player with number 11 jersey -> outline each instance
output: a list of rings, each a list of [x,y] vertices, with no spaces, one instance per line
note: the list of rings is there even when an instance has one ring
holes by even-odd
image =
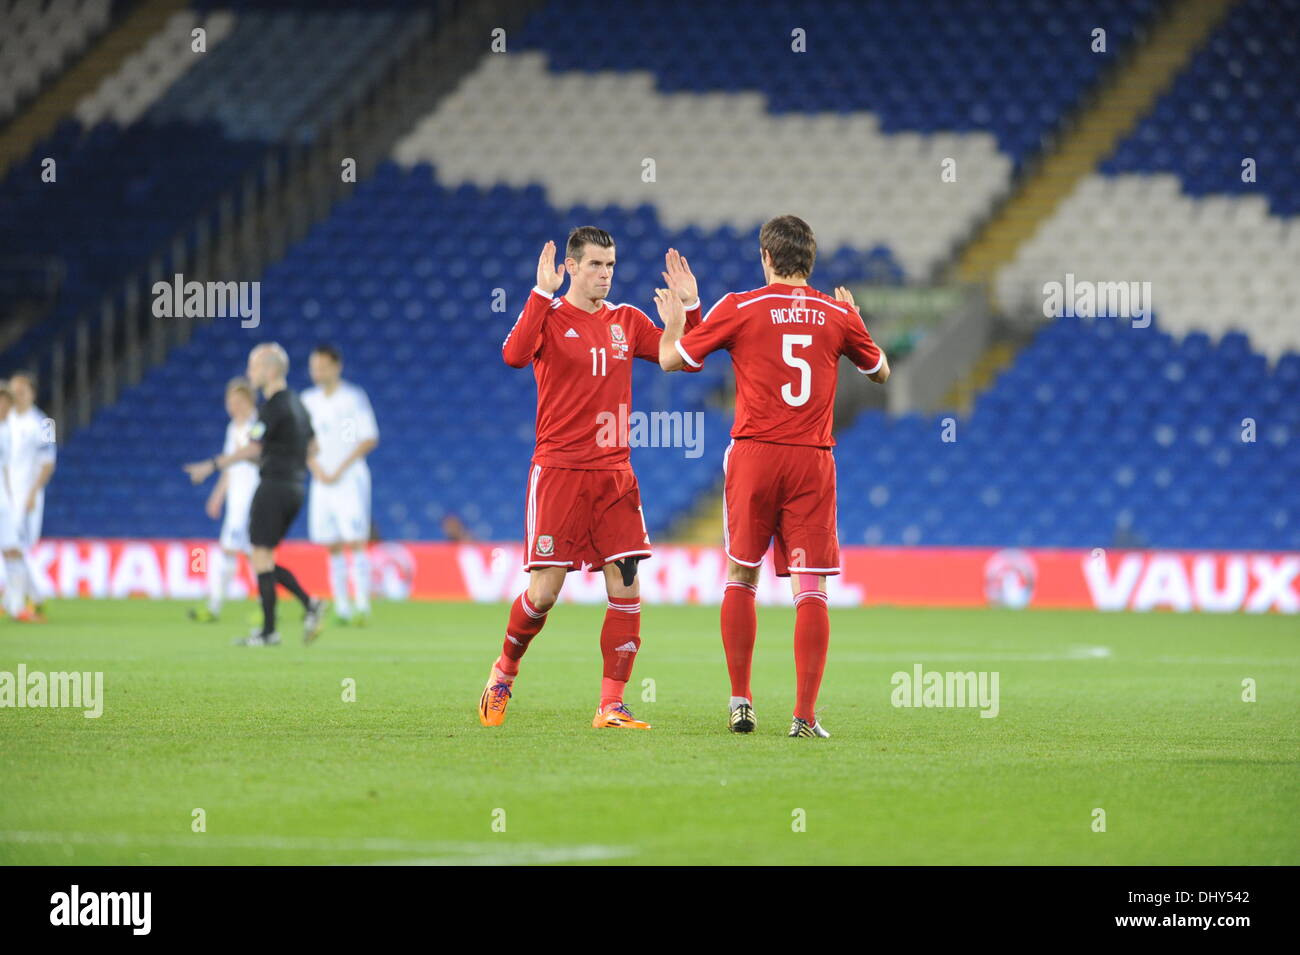
[[[649,724],[634,718],[622,699],[640,645],[638,564],[652,553],[625,432],[631,403],[632,359],[659,362],[661,329],[635,306],[608,302],[616,258],[613,238],[602,229],[584,226],[570,233],[563,267],[554,267],[555,245],[548,241],[539,258],[537,283],[503,345],[503,360],[514,367],[532,366],[537,385],[536,446],[528,476],[525,507],[525,566],[530,584],[512,605],[502,649],[479,701],[480,719],[485,727],[502,724],[523,654],[542,628],[569,571],[598,570],[604,574],[609,605],[599,639],[604,663],[599,705],[592,725],[597,728],[650,729]],[[670,253],[665,265],[682,291],[681,305],[691,326],[699,322],[699,302],[686,261]],[[566,273],[571,278],[568,292],[556,295]]]

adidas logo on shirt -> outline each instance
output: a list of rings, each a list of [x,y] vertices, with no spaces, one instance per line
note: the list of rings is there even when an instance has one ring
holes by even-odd
[[[579,337],[578,333],[574,329],[570,328],[565,335],[566,338],[570,338]]]

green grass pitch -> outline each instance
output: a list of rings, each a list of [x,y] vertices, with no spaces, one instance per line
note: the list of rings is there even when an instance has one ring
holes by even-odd
[[[281,648],[232,648],[252,604],[231,605],[219,625],[190,624],[178,603],[53,601],[46,626],[0,622],[0,671],[104,671],[104,715],[94,720],[72,709],[0,708],[0,862],[11,864],[659,863],[1068,864],[1299,864],[1300,638],[1294,617],[833,608],[831,653],[818,711],[831,740],[786,739],[793,699],[792,609],[760,609],[754,687],[759,730],[747,738],[725,732],[727,683],[714,607],[644,607],[641,651],[628,700],[651,732],[591,730],[600,676],[598,633],[604,607],[558,606],[529,653],[504,727],[479,727],[475,707],[504,626],[504,605],[380,604],[368,630],[329,628],[310,649],[298,640],[300,612],[284,604]],[[998,672],[1001,713],[990,720],[971,708],[894,708],[890,677],[919,663],[929,670]],[[1255,680],[1257,702],[1242,701],[1245,679]],[[1094,809],[1105,811],[1105,832],[1094,831]],[[195,809],[202,809],[206,832],[192,831]],[[356,702],[342,700],[348,679],[355,681]],[[641,700],[646,678],[653,680],[654,702]]]

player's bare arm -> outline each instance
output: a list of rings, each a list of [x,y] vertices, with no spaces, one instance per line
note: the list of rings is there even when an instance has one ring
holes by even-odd
[[[205,512],[210,519],[217,520],[220,516],[227,492],[229,481],[229,471],[223,471],[205,505]]]
[[[189,463],[183,466],[193,484],[200,484],[217,471],[223,471],[231,465],[243,461],[252,461],[260,458],[262,446],[260,442],[252,441],[230,454],[220,454],[206,460]]]
[[[45,461],[41,466],[40,470],[28,493],[27,499],[25,503],[25,511],[30,512],[35,508],[37,497],[49,482],[55,470],[55,461]]]
[[[685,311],[680,295],[672,289],[656,289],[656,306],[664,328],[659,347],[659,357],[660,367],[667,372],[677,371],[684,367],[684,362],[677,350],[676,345],[684,333],[685,323]]]
[[[307,468],[313,479],[324,484],[332,484],[342,472],[342,468],[334,475],[328,474],[319,462],[319,444],[314,437],[308,445],[307,456]]]
[[[341,468],[334,474],[327,473],[319,462],[319,444],[316,438],[312,438],[307,448],[307,464],[308,470],[314,480],[319,481],[324,484],[333,484],[345,468]]]
[[[883,349],[881,349],[881,364],[878,370],[866,376],[874,382],[884,384],[890,376],[890,367]],[[845,303],[856,309],[856,304],[850,290],[846,287],[840,286],[835,289],[834,296],[837,300]]]
[[[379,444],[377,437],[359,442],[333,473],[325,474],[322,469],[324,483],[336,483],[355,461],[362,459],[376,448]]]

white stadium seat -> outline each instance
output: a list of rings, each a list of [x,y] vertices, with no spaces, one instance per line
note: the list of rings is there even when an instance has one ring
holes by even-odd
[[[648,73],[548,73],[544,53],[527,52],[505,57],[489,57],[394,147],[394,159],[405,166],[430,161],[443,185],[542,184],[553,203],[634,206],[650,201],[669,228],[730,226],[746,232],[771,215],[796,209],[814,225],[823,248],[889,246],[910,278],[929,277],[1010,183],[1011,163],[988,134],[882,134],[874,114],[772,114],[760,93],[661,94]],[[556,126],[556,117],[584,100],[600,103],[602,152],[593,157],[587,141]],[[941,162],[948,157],[957,160],[957,182],[941,183]],[[654,158],[656,182],[642,181],[642,160]],[[817,154],[785,144],[816,143]],[[665,181],[674,188],[656,190]]]

